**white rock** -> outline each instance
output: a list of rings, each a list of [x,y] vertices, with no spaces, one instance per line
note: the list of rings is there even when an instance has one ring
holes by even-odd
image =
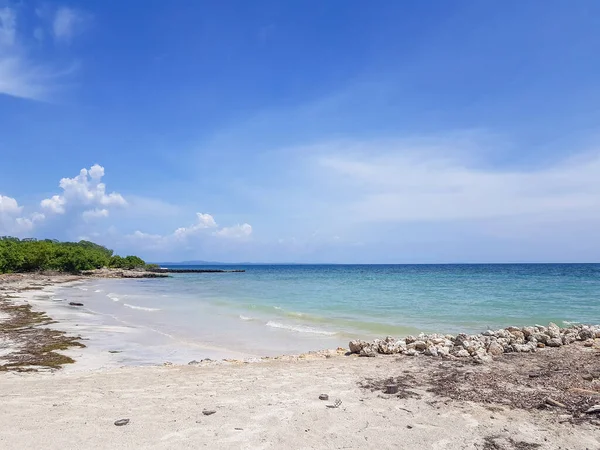
[[[349,349],[351,353],[360,353],[360,352],[366,343],[365,341],[359,340],[353,340],[349,342]]]
[[[525,337],[526,338],[527,338],[535,333],[535,328],[533,327],[523,327],[522,330],[521,330]]]
[[[376,357],[377,355],[377,347],[372,344],[368,344],[363,347],[360,352],[359,355],[365,357]]]
[[[463,348],[453,353],[454,356],[459,357],[469,357],[470,355],[468,351]]]
[[[427,346],[425,342],[421,340],[414,342],[415,349],[419,351],[423,351],[427,349]]]
[[[581,330],[580,330],[578,334],[579,341],[580,340],[585,341],[585,340],[594,338],[595,337],[595,333],[590,329],[589,328],[585,328]]]
[[[548,327],[546,334],[552,338],[560,338],[560,329],[556,324],[551,322]]]
[[[504,352],[504,347],[497,342],[491,342],[488,347],[487,352],[489,354],[493,356],[498,356],[503,354]]]
[[[438,350],[434,345],[427,347],[423,353],[424,355],[429,356],[438,356]]]
[[[450,353],[450,351],[448,347],[446,346],[442,346],[444,347],[437,347],[437,352],[438,356],[448,356]]]
[[[414,343],[417,340],[414,336],[410,335],[405,337],[405,343],[408,344]]]

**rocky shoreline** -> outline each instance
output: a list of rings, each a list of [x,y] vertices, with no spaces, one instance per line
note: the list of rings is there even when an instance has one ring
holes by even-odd
[[[559,347],[581,341],[585,347],[600,347],[600,325],[576,325],[569,327],[561,328],[552,322],[548,326],[510,327],[493,331],[489,330],[477,335],[460,334],[456,335],[424,334],[398,339],[389,336],[384,339],[376,339],[372,341],[354,340],[349,343],[350,352],[367,357],[374,357],[380,354],[388,355],[401,354],[412,356],[421,355],[454,359],[459,358],[471,358],[475,362],[482,363],[490,361],[494,357],[507,353],[529,353],[545,347]]]

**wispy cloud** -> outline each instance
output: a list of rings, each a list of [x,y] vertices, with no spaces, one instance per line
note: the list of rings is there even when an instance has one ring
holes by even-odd
[[[346,213],[357,222],[410,222],[419,221],[436,222],[464,220],[491,219],[508,216],[525,218],[542,214],[567,215],[587,215],[600,207],[600,154],[594,153],[563,161],[552,166],[524,170],[497,168],[493,170],[480,168],[467,159],[453,157],[453,148],[447,148],[438,154],[424,149],[404,148],[400,145],[382,149],[375,144],[364,143],[358,146],[363,151],[358,154],[335,154],[318,157],[318,163],[335,183],[349,194],[345,205]]]
[[[60,86],[60,83],[77,69],[78,65],[73,63],[59,66],[50,59],[41,60],[33,57],[28,44],[33,40],[42,41],[45,35],[43,27],[37,25],[31,29],[21,27],[16,7],[6,6],[0,9],[0,94],[32,100],[48,101]],[[68,9],[59,8],[53,21],[53,33],[57,41],[70,41],[80,25],[80,16]],[[42,22],[46,17],[39,17]]]
[[[80,12],[74,9],[66,7],[60,7],[55,13],[52,25],[52,29],[54,38],[57,42],[62,42],[69,43],[72,39],[82,28],[86,17]]]

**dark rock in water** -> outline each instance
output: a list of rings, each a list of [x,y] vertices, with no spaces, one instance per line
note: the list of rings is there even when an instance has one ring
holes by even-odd
[[[217,412],[214,410],[206,410],[206,409],[202,411],[203,414],[207,416],[210,415],[214,414]]]
[[[127,425],[130,421],[130,419],[120,419],[116,421],[115,420],[114,425],[118,426],[122,426]]]
[[[193,360],[189,362],[188,365],[196,365],[200,364],[200,362],[196,360]]]
[[[328,400],[329,398],[330,397],[326,394],[320,394],[319,397],[320,400]]]
[[[72,306],[84,306],[84,304],[79,302],[69,302],[69,305]]]

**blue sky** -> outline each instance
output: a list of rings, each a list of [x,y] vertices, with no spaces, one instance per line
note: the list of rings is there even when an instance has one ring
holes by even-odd
[[[595,1],[417,2],[305,1],[141,2],[0,1],[0,234],[76,240],[86,238],[149,260],[207,259],[228,261],[385,263],[440,262],[598,261],[600,251],[600,128],[600,3]]]

